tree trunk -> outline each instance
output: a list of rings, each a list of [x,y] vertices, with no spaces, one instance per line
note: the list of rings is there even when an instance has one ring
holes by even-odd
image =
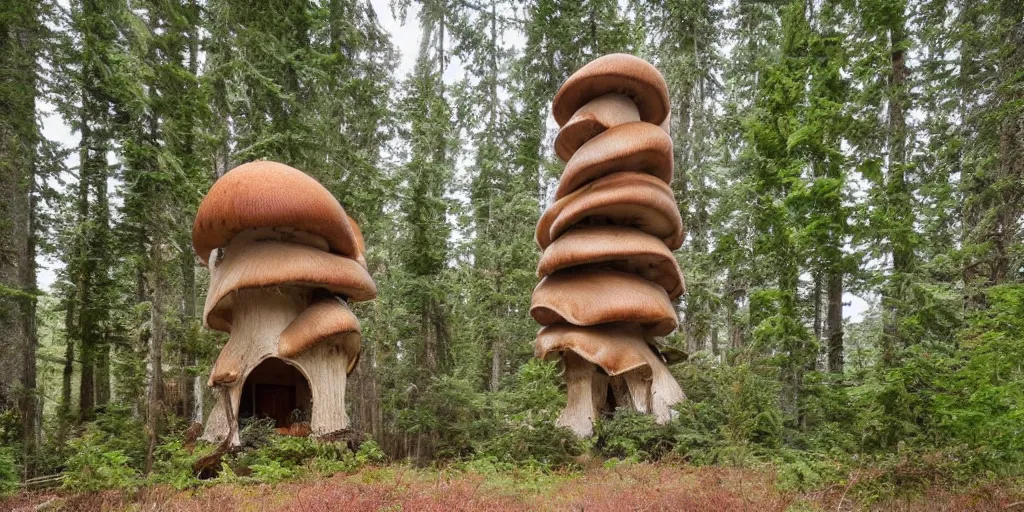
[[[883,320],[882,363],[887,366],[895,364],[896,350],[903,342],[899,327],[903,317],[905,277],[910,270],[913,262],[913,249],[909,241],[913,228],[913,220],[911,198],[906,178],[907,142],[905,113],[908,107],[906,84],[906,37],[903,16],[899,17],[889,29],[890,71],[888,90],[888,117],[887,121],[888,171],[886,186],[886,198],[889,220],[897,225],[890,228],[889,241],[891,245],[892,273],[883,292],[882,302],[886,313]]]
[[[813,332],[816,340],[821,340],[822,332],[822,315],[821,306],[822,302],[821,297],[822,292],[821,273],[816,272],[814,275],[814,283],[812,296],[813,308]]]
[[[73,334],[75,330],[74,320],[75,314],[74,302],[68,301],[65,314],[65,345],[64,364],[62,374],[61,398],[58,415],[60,428],[57,441],[62,443],[66,438],[68,428],[72,420],[72,392],[75,354]]]
[[[843,276],[839,271],[831,271],[828,276],[827,309],[827,353],[828,371],[834,373],[843,373],[843,320],[842,316]]]
[[[149,269],[151,297],[150,318],[151,334],[148,348],[149,370],[149,381],[146,432],[148,439],[148,447],[145,465],[145,474],[149,473],[152,467],[154,451],[161,432],[161,422],[163,414],[164,389],[162,353],[165,330],[163,300],[164,292],[162,256],[161,252],[163,248],[158,236],[154,236],[150,244]]]

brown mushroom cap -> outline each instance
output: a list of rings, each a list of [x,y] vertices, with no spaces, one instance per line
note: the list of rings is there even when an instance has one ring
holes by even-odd
[[[313,288],[322,288],[355,301],[371,300],[377,296],[376,286],[367,271],[353,259],[333,254],[303,245],[276,241],[261,241],[248,244],[235,251],[228,251],[224,259],[216,264],[204,311],[204,320],[211,329],[229,331],[231,322],[231,291],[259,287],[292,285]]]
[[[568,161],[579,148],[589,140],[610,128],[627,123],[640,121],[639,113],[635,104],[629,97],[619,94],[609,94],[595,99],[582,106],[559,131],[555,140],[555,150],[558,157],[564,161]]]
[[[349,216],[347,218],[355,239],[358,256],[355,258],[358,263],[366,269],[367,265],[365,258],[365,244],[362,232],[355,220]]]
[[[634,122],[612,127],[586,142],[566,164],[555,197],[561,199],[587,182],[618,171],[636,171],[648,173],[669,184],[673,175],[673,143],[669,135],[657,126],[642,122]]]
[[[592,181],[557,201],[543,213],[537,225],[535,239],[541,249],[545,249],[555,239],[575,225],[586,223],[598,225],[606,224],[635,227],[659,238],[673,251],[681,246],[684,237],[682,220],[671,190],[665,182],[649,174],[633,172],[617,172]]]
[[[357,244],[344,210],[335,198],[315,179],[296,169],[280,163],[267,161],[245,163],[227,173],[214,183],[198,209],[192,233],[194,250],[205,264],[212,250],[226,245],[234,235],[247,229],[265,227],[287,227],[317,235],[326,240],[331,252],[353,258],[358,256]]]
[[[547,359],[552,355],[566,351],[572,351],[588,361],[600,367],[611,377],[649,365],[644,351],[650,351],[646,347],[642,328],[638,324],[628,323],[613,323],[588,327],[565,324],[557,324],[544,327],[538,333],[535,343],[535,358]]]
[[[637,275],[611,270],[591,269],[561,271],[545,277],[536,287],[532,296],[530,314],[540,325],[550,325],[563,322],[581,326],[588,326],[613,322],[633,322],[644,325],[647,332],[656,336],[667,335],[677,327],[678,319],[672,302],[663,288]]]
[[[660,239],[635,228],[616,226],[587,226],[571,229],[549,245],[539,261],[537,271],[538,277],[543,277],[561,270],[580,265],[600,264],[612,269],[636,274],[663,287],[673,300],[684,292],[685,286],[681,271],[674,256]]]
[[[328,298],[310,305],[294,320],[285,329],[278,337],[278,352],[281,357],[291,358],[323,342],[334,341],[346,353],[348,361],[347,374],[355,368],[360,352],[361,334],[359,321],[343,301],[336,298]]]
[[[642,59],[628,54],[610,54],[595,59],[577,71],[563,84],[555,95],[552,107],[552,113],[559,126],[563,126],[579,108],[597,97],[609,94],[623,94],[633,99],[638,108],[641,120],[658,125],[662,123],[669,110],[669,98],[667,85],[662,75],[654,66]]]

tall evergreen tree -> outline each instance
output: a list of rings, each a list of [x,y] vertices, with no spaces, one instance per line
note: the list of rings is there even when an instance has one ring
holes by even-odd
[[[40,426],[37,422],[36,367],[36,259],[37,156],[40,142],[35,103],[39,95],[38,64],[41,26],[39,5],[35,2],[13,2],[4,8],[0,17],[0,100],[5,115],[0,116],[0,411],[15,410],[20,418],[22,453],[26,475],[32,475]]]

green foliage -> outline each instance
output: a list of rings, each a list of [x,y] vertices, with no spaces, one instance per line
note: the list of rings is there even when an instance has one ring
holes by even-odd
[[[104,449],[103,443],[91,435],[86,435],[72,442],[72,454],[66,463],[63,486],[70,490],[84,492],[116,488],[134,488],[141,483],[139,471],[132,467],[132,460],[121,450],[110,450]]]
[[[982,469],[999,471],[1021,466],[1024,462],[1024,434],[1019,427],[1024,421],[1024,285],[1014,284],[990,288],[985,295],[989,308],[976,312],[968,318],[968,325],[959,335],[959,347],[950,366],[952,371],[941,373],[938,378],[944,392],[935,397],[933,406],[937,428],[944,437],[963,445],[970,454],[969,461]]]
[[[141,466],[145,455],[141,421],[126,407],[116,406],[108,406],[95,420],[86,424],[83,432],[68,443],[68,457],[65,463],[65,477],[63,486],[76,491],[94,491],[111,488],[133,488],[141,484]]]
[[[481,442],[478,452],[479,457],[502,463],[517,463],[534,464],[543,467],[565,467],[573,463],[575,458],[585,451],[585,444],[566,429],[555,427],[553,423],[565,401],[564,392],[559,389],[556,365],[541,361],[530,361],[522,366],[508,385],[500,392],[494,394],[494,406],[496,421],[495,434]]]
[[[200,310],[209,272],[197,266],[189,241],[194,212],[216,175],[244,161],[270,157],[314,175],[364,228],[368,268],[381,292],[376,302],[354,305],[366,342],[354,389],[353,423],[379,436],[354,453],[337,444],[278,437],[266,419],[241,425],[242,451],[228,456],[220,481],[277,482],[308,473],[348,472],[390,457],[457,463],[494,474],[571,467],[589,451],[619,460],[658,460],[671,455],[696,464],[775,465],[780,489],[800,491],[837,484],[843,473],[872,464],[879,474],[862,492],[883,494],[923,480],[1020,475],[1024,460],[1024,315],[1022,133],[1020,10],[1015,3],[878,0],[863,2],[714,2],[707,0],[394,1],[395,14],[418,13],[419,48],[396,48],[370,1],[276,4],[230,0],[171,2],[42,4],[36,38],[4,58],[16,72],[0,96],[16,98],[17,114],[0,122],[19,133],[0,158],[31,174],[32,224],[41,254],[59,262],[58,281],[39,302],[38,394],[47,398],[39,454],[21,461],[24,416],[7,407],[0,417],[0,493],[9,473],[66,467],[68,488],[84,490],[139,485],[149,435],[158,436],[150,481],[185,489],[198,484],[189,463],[212,447],[189,454],[176,439],[191,408],[191,377],[206,376],[224,336],[203,331]],[[692,359],[673,368],[689,398],[667,426],[625,410],[598,421],[596,439],[582,442],[554,423],[566,397],[555,364],[529,360],[536,326],[528,314],[538,255],[532,233],[563,165],[551,153],[550,101],[561,83],[588,60],[618,50],[642,54],[666,77],[672,106],[674,194],[689,237],[677,254],[688,284],[679,331],[669,341],[688,348]],[[37,139],[33,94],[80,136],[76,146]],[[167,368],[165,413],[143,428],[150,368]],[[861,318],[842,318],[850,292],[872,304]],[[0,299],[36,297],[30,286],[4,281]],[[28,225],[11,209],[0,208],[0,226]],[[415,58],[411,73],[401,76],[399,51]],[[8,15],[14,24],[33,8]]]
[[[675,446],[679,435],[677,422],[671,422],[665,425],[656,424],[652,416],[627,409],[619,408],[612,418],[597,422],[595,429],[595,449],[604,456],[635,461],[651,461],[658,460],[666,454],[671,452]]]
[[[481,457],[504,463],[516,463],[553,468],[567,467],[575,462],[575,458],[584,452],[586,444],[580,440],[568,429],[557,427],[550,420],[529,424],[519,424],[505,429],[492,439],[483,443],[479,453]]]
[[[220,481],[276,483],[310,474],[329,475],[341,472],[353,472],[368,465],[383,462],[386,456],[374,440],[365,440],[356,452],[351,451],[344,442],[329,442],[308,438],[272,435],[257,447],[244,450],[226,464],[228,471],[222,471],[218,478]],[[249,475],[240,478],[239,473]]]
[[[775,484],[777,488],[784,491],[805,492],[830,486],[839,482],[849,473],[849,468],[822,454],[811,452],[788,450],[781,450],[774,460],[776,468],[776,479]]]
[[[679,426],[677,452],[694,461],[742,464],[755,454],[778,448],[782,443],[784,432],[778,397],[780,384],[774,377],[771,366],[750,363],[716,367],[705,359],[693,359],[679,367],[680,381],[689,399],[678,406],[679,416],[675,421]]]
[[[276,460],[270,460],[265,462],[251,464],[249,467],[252,472],[253,478],[259,482],[272,484],[293,478],[296,474],[294,468],[285,466],[280,462]]]
[[[170,485],[176,489],[181,490],[198,486],[201,482],[192,471],[193,462],[213,452],[215,446],[207,444],[201,444],[192,451],[186,450],[178,440],[172,439],[157,446],[155,450],[153,467],[149,479],[153,483]]]
[[[17,470],[15,454],[12,447],[0,447],[0,497],[5,497],[17,491],[19,482],[19,475]]]

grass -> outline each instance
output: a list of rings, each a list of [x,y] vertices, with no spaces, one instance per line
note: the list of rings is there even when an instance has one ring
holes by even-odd
[[[656,464],[622,464],[573,472],[546,472],[541,470],[496,468],[483,465],[453,466],[440,469],[418,469],[403,465],[368,467],[354,473],[322,477],[310,476],[278,484],[218,484],[182,491],[163,486],[150,486],[137,491],[110,491],[73,495],[60,491],[24,493],[0,502],[0,510],[95,511],[239,512],[290,511],[298,512],[359,511],[619,511],[644,510],[778,512],[881,510],[915,512],[1024,510],[1024,483],[1012,481],[954,490],[938,484],[899,498],[881,498],[854,489],[856,481],[806,493],[778,491],[772,468],[748,469],[725,467],[699,467],[662,463]]]

